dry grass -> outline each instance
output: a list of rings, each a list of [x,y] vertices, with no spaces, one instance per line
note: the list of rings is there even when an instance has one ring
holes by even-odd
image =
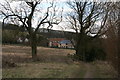
[[[3,45],[2,48],[2,56],[3,64],[5,63],[4,61],[12,62],[16,64],[18,66],[13,67],[9,67],[3,68],[3,78],[84,78],[88,73],[88,76],[91,72],[92,74],[93,75],[89,77],[96,78],[109,78],[114,77],[113,74],[110,73],[111,67],[110,69],[109,65],[102,62],[87,63],[87,67],[86,68],[86,63],[82,62],[75,62],[71,60],[71,59],[67,57],[67,54],[71,54],[76,52],[74,50],[66,49],[47,48],[43,47],[38,47],[38,60],[37,62],[33,62],[31,58],[31,51],[30,47],[24,46],[19,46]],[[107,65],[109,66],[106,66]],[[89,70],[90,69],[92,70]]]
[[[34,63],[28,63],[26,64],[21,64],[22,67],[17,67],[13,68],[3,69],[3,77],[9,78],[13,77],[11,78],[67,78],[65,77],[70,78],[72,78],[83,77],[83,76],[85,73],[86,72],[82,70],[83,68],[83,66],[79,67],[81,66],[73,64],[70,65],[62,63],[36,63],[38,64]],[[82,71],[81,72],[81,73],[78,72]]]
[[[3,51],[2,55],[3,59],[7,59],[12,61],[15,62],[26,62],[27,60],[27,62],[31,61],[31,51],[30,47],[22,46],[18,46],[4,45],[2,48],[2,53]],[[68,62],[66,61],[70,59],[68,57],[67,59],[67,54],[70,53],[74,53],[75,51],[74,50],[60,49],[52,48],[38,47],[37,50],[38,48],[38,53],[37,51],[38,55],[37,53],[39,61],[44,62],[58,62],[56,61],[61,62]]]
[[[35,62],[32,62],[31,57],[30,51],[30,47],[17,46],[5,45],[3,47],[3,52],[2,57],[3,55],[3,60],[11,61],[17,64],[17,67],[12,68],[6,67],[8,68],[3,68],[3,77],[6,78],[63,78],[67,77],[69,78],[82,77],[85,73],[84,65],[82,66],[80,66],[80,63],[74,63],[71,59],[67,57],[67,54],[76,52],[74,50],[66,49],[47,48],[43,47],[38,47],[38,55],[39,61]],[[78,72],[81,71],[81,73]]]

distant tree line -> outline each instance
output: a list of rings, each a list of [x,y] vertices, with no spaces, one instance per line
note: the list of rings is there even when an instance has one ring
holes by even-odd
[[[24,27],[13,24],[5,24],[5,25],[2,29],[2,43],[5,44],[20,44],[20,43],[16,41],[19,39],[20,36],[22,39],[28,38],[26,39],[29,39],[29,36],[26,31]],[[65,36],[68,36],[74,34],[73,32],[62,31],[56,30],[49,30],[45,28],[41,28],[45,30],[45,31],[40,32],[39,30],[37,33],[37,42],[38,46],[48,46],[48,38],[68,38]],[[45,32],[46,31],[48,32]]]
[[[27,38],[29,40],[29,36],[25,30],[25,28],[24,27],[12,24],[5,24],[5,25],[2,29],[2,43],[5,44],[25,44],[24,40]],[[42,35],[39,35],[39,32],[37,35],[37,44],[40,46],[47,46],[47,43],[48,41],[46,37]],[[19,37],[20,38],[24,41],[22,43],[18,42]],[[29,46],[29,42],[27,43]]]
[[[22,36],[22,37],[26,37],[27,34],[24,32],[26,30],[24,28],[13,24],[5,24],[4,28],[3,26],[2,29],[2,43],[5,44],[5,43],[12,44],[16,44],[17,43],[17,39]]]

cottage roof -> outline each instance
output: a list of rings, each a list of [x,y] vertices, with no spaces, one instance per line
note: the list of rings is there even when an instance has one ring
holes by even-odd
[[[71,41],[69,40],[63,40],[58,43],[63,44],[67,44],[65,43],[70,44],[71,44]]]

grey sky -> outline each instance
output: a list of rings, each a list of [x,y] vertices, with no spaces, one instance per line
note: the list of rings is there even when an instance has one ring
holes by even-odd
[[[54,0],[56,2],[56,6],[59,7],[60,10],[63,7],[63,14],[69,13],[68,12],[71,12],[72,10],[67,6],[66,1],[69,1],[69,0]],[[60,30],[62,29],[65,30],[65,27],[68,27],[68,25],[67,25],[65,17],[64,17],[65,15],[63,15],[63,21],[59,25],[53,25],[53,29],[55,29],[55,30]],[[49,2],[51,2],[52,0],[43,0],[43,1],[41,5],[38,6],[42,7],[43,10],[42,10],[42,12],[45,12],[48,6],[49,6]],[[39,16],[37,16],[37,15],[41,15],[39,13],[36,13],[36,17],[34,19],[33,23],[35,23],[33,25],[34,28],[37,25],[37,21],[39,18],[38,18]],[[15,2],[14,0],[13,2],[11,3],[11,6],[14,11],[14,7],[18,6],[18,4],[19,2]],[[104,1],[118,1],[118,0],[104,0]],[[0,0],[0,3],[4,3],[5,0]],[[103,1],[103,0],[91,0],[91,1]],[[88,1],[88,0],[81,0],[81,1]],[[2,17],[0,17],[0,21],[2,21],[2,19],[1,19]],[[70,29],[67,29],[67,30],[71,31]],[[7,1],[10,1],[10,0],[7,0]],[[72,0],[70,0],[71,2]],[[31,1],[31,0],[28,1]],[[61,28],[61,27],[63,27]],[[17,0],[18,1],[18,0]],[[77,0],[76,1],[77,1]],[[90,0],[89,1],[90,1]],[[99,23],[99,22],[98,22]]]

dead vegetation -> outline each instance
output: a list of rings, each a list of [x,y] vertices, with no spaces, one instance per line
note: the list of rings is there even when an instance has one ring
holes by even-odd
[[[2,48],[3,49],[2,52],[2,56],[3,68],[8,67],[14,67],[19,63],[26,63],[26,62],[28,63],[33,61],[32,58],[30,48],[31,47],[17,46],[3,45]],[[40,62],[44,62],[46,63],[50,62],[54,63],[55,62],[66,63],[68,64],[72,62],[73,61],[69,58],[67,56],[68,53],[74,53],[74,50],[57,49],[52,48],[38,47],[38,55],[36,60]]]
[[[38,47],[38,54],[37,61],[34,62],[32,59],[30,48],[30,47],[23,46],[3,45],[2,48],[3,48],[2,53],[2,73],[3,78],[82,78],[86,77],[97,78],[111,78],[116,77],[113,75],[115,75],[114,71],[107,62],[98,61],[96,62],[91,63],[79,62],[74,61],[67,55],[73,55],[71,54],[76,52],[74,50],[66,49],[47,48],[43,47]]]

